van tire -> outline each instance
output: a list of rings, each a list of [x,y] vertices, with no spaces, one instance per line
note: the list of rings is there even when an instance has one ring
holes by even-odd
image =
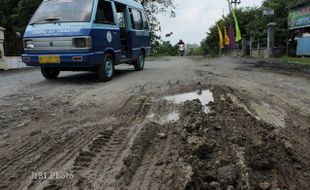
[[[98,67],[97,70],[97,74],[100,81],[104,81],[104,82],[112,80],[112,79],[114,75],[115,69],[115,65],[113,56],[109,53],[105,54],[103,61]]]
[[[145,56],[143,52],[141,50],[141,52],[137,60],[135,61],[134,62],[134,67],[136,71],[142,71],[144,68],[145,60]]]
[[[60,70],[52,68],[46,67],[41,67],[41,72],[44,78],[51,80],[49,79],[55,79],[59,76],[60,72]]]

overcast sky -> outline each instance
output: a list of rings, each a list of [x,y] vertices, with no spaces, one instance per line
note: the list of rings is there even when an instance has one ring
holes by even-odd
[[[162,32],[162,36],[163,40],[170,40],[173,44],[177,43],[179,39],[183,39],[187,43],[200,43],[202,39],[206,37],[206,33],[210,27],[214,24],[217,19],[218,21],[223,14],[223,10],[226,15],[229,12],[227,0],[174,0],[176,5],[176,18],[170,18],[167,16],[159,15],[159,19],[161,23]],[[240,7],[256,6],[260,6],[263,0],[241,0]],[[171,32],[175,32],[172,36],[167,39],[164,35]]]

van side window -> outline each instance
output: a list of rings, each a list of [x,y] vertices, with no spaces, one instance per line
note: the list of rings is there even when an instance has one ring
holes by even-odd
[[[143,24],[141,14],[140,12],[134,9],[130,9],[130,13],[131,11],[130,15],[131,19],[132,29],[141,30],[142,30]]]
[[[124,14],[123,12],[118,12],[117,15],[118,15],[118,19],[120,28],[125,28],[126,26]]]
[[[144,11],[141,12],[141,13],[143,21],[143,29],[148,30],[149,28],[148,21],[146,15]]]
[[[111,24],[115,24],[114,16],[111,2],[110,2],[103,0],[99,0],[96,16],[96,21],[94,22],[98,23]]]

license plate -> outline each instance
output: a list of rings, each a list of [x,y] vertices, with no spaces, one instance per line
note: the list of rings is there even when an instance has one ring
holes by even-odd
[[[39,63],[44,64],[53,64],[60,63],[60,57],[57,55],[53,55],[49,56],[39,56]]]

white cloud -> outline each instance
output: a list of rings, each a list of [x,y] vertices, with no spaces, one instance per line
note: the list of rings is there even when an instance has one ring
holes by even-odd
[[[228,13],[228,5],[227,0],[174,0],[177,7],[176,12],[176,18],[171,18],[163,15],[159,15],[159,19],[161,23],[162,32],[162,36],[164,40],[169,40],[173,43],[177,43],[178,39],[183,39],[187,43],[200,43],[201,40],[206,37],[206,33],[211,26],[218,20],[222,17],[223,13]],[[252,6],[260,6],[263,0],[241,0],[241,4],[239,6],[243,7]],[[170,37],[166,39],[164,35],[171,32],[175,33]]]

